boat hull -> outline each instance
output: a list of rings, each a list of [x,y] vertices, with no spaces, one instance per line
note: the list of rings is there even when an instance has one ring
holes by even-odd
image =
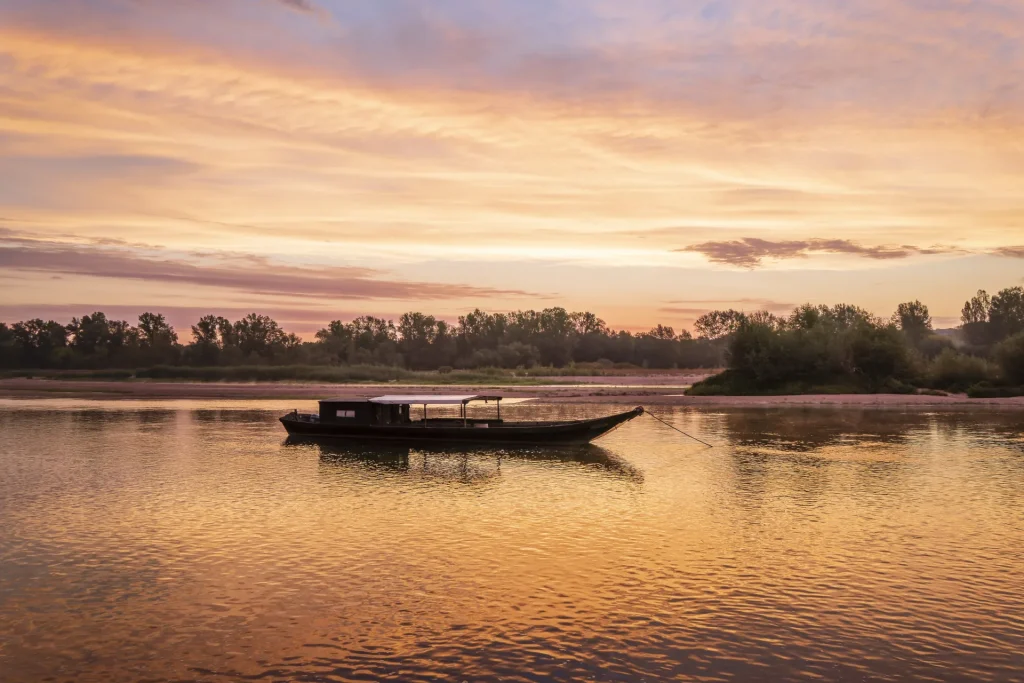
[[[448,424],[424,425],[420,423],[393,425],[358,425],[324,422],[310,422],[288,415],[279,418],[289,435],[315,438],[372,441],[434,443],[529,444],[585,444],[606,434],[620,425],[643,414],[643,408],[639,407],[631,411],[600,418],[566,422],[505,423],[484,428]]]

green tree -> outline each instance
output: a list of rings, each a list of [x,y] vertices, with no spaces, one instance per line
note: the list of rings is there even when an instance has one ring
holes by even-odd
[[[19,363],[19,361],[15,338],[13,331],[6,323],[0,322],[0,367],[9,368],[16,367]]]
[[[66,327],[54,321],[44,321],[40,319],[34,319],[14,324],[10,331],[13,349],[18,363],[23,367],[41,368],[52,367],[55,363],[55,355],[58,351],[66,348],[68,343],[67,339],[68,335]]]
[[[234,325],[234,330],[237,340],[237,346],[245,358],[270,359],[276,350],[285,347],[286,335],[280,328],[277,322],[268,316],[252,313],[237,321]]]
[[[698,338],[713,340],[724,338],[734,333],[746,319],[746,315],[739,311],[730,309],[711,311],[699,317],[694,324],[694,328],[697,333]]]
[[[219,362],[226,342],[225,336],[233,337],[233,327],[230,321],[223,317],[212,315],[206,315],[199,319],[196,324],[191,326],[191,330],[193,339],[188,349],[188,354],[194,362],[204,365],[213,365]]]
[[[967,342],[976,346],[980,346],[990,343],[992,337],[989,320],[989,311],[991,307],[991,298],[985,290],[978,290],[977,294],[965,303],[961,313],[961,330]]]
[[[332,363],[343,363],[348,362],[355,356],[355,334],[353,328],[340,320],[334,320],[316,333],[316,339]]]
[[[995,349],[995,359],[1006,381],[1015,385],[1024,385],[1024,333],[1019,333],[1002,341]]]
[[[165,348],[176,344],[178,339],[176,332],[166,321],[164,315],[146,312],[139,316],[138,333],[140,345],[145,348]]]
[[[900,328],[915,345],[919,344],[932,330],[932,320],[927,306],[917,300],[899,304],[896,311],[892,317],[892,322]]]
[[[108,320],[103,312],[95,312],[90,315],[84,315],[81,319],[73,317],[66,329],[72,338],[72,345],[75,350],[84,355],[92,355],[105,350],[110,338],[110,329]]]
[[[978,290],[977,294],[965,303],[964,307],[962,308],[961,319],[963,325],[988,322],[989,312],[991,304],[991,299],[985,290]]]
[[[988,313],[992,340],[998,341],[1024,331],[1024,288],[1018,286],[1001,290],[998,294],[992,297]]]

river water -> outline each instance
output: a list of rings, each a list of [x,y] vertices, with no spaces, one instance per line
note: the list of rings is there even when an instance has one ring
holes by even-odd
[[[381,450],[287,443],[276,417],[296,406],[278,402],[85,402],[0,400],[0,677],[5,683],[47,681],[624,680],[1023,680],[1024,660],[1024,414],[1009,412],[934,413],[844,409],[720,410],[663,409],[657,412],[673,424],[716,445],[706,449],[646,417],[630,422],[589,448],[517,450]],[[622,410],[622,406],[509,405],[505,417],[583,417]]]

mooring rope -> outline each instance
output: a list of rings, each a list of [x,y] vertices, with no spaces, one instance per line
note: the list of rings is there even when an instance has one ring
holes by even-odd
[[[672,429],[710,448],[714,447],[710,444],[679,429],[673,425],[649,411],[645,410],[646,414],[662,423]]]

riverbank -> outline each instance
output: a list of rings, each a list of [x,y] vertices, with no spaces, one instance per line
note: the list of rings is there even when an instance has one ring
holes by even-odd
[[[997,408],[1024,409],[1024,397],[981,399],[972,399],[962,395],[845,394],[764,396],[684,396],[685,387],[706,375],[681,373],[676,375],[597,377],[577,377],[570,383],[556,383],[541,385],[420,385],[396,383],[375,384],[257,383],[58,380],[34,379],[0,379],[0,397],[29,399],[50,398],[111,399],[210,399],[259,400],[268,399],[315,400],[326,397],[360,398],[389,393],[444,394],[472,394],[497,393],[508,398],[579,403],[604,403],[657,406],[728,407],[798,407],[903,408],[926,409],[957,408]]]

